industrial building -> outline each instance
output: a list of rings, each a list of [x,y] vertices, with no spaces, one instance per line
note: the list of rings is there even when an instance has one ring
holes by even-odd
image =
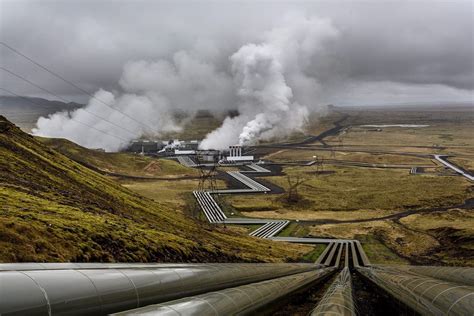
[[[125,151],[136,153],[145,154],[158,154],[158,153],[166,155],[180,154],[184,154],[188,155],[191,154],[195,154],[195,152],[198,148],[199,144],[199,141],[195,140],[188,141],[172,140],[165,141],[161,140],[156,140],[140,139],[138,140],[133,140]]]
[[[136,153],[156,153],[164,148],[166,143],[163,143],[163,141],[155,140],[133,140],[125,151]]]
[[[196,152],[198,161],[206,163],[218,162],[219,161],[222,159],[222,153],[218,150],[201,150]]]
[[[232,162],[254,161],[254,156],[246,155],[248,156],[242,156],[242,146],[238,145],[232,145],[234,146],[229,146],[229,154],[226,158],[227,161]]]

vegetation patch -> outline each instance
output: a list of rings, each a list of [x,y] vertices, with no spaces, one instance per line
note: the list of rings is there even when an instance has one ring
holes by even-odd
[[[324,211],[346,211],[374,210],[374,218],[378,212],[385,210],[389,213],[409,209],[416,209],[431,208],[461,204],[466,200],[474,197],[474,193],[470,189],[470,183],[461,177],[441,177],[431,174],[412,176],[407,170],[389,169],[372,169],[349,167],[330,167],[337,173],[325,175],[307,175],[308,167],[288,167],[283,170],[287,175],[306,177],[306,181],[298,188],[298,193],[304,198],[290,205],[285,202],[286,194],[278,195],[251,195],[230,197],[226,198],[237,210],[248,213],[249,208],[256,211],[261,210],[274,212],[284,218],[286,213],[292,213],[300,211],[302,215],[301,219],[311,219],[311,214],[315,214],[313,219],[322,218],[317,212]],[[288,191],[289,185],[286,176],[265,177],[268,182],[273,182]],[[262,216],[263,213],[255,212],[255,216]],[[270,206],[272,210],[264,210]],[[365,217],[367,212],[363,212]]]
[[[303,256],[302,259],[303,262],[314,263],[319,257],[327,246],[328,245],[318,244],[316,245],[314,245],[314,249]]]
[[[23,262],[28,261],[51,262],[194,262],[272,262],[293,261],[309,251],[310,246],[290,245],[245,236],[236,232],[195,220],[185,215],[174,205],[162,201],[158,202],[133,192],[114,181],[74,161],[22,131],[0,116],[1,127],[0,138],[0,262]]]
[[[88,167],[96,168],[100,171],[112,174],[136,177],[167,177],[171,178],[187,176],[198,176],[197,170],[185,167],[175,161],[167,159],[160,159],[134,154],[121,152],[119,153],[109,153],[99,150],[94,150],[85,148],[65,139],[35,137],[41,142],[58,151],[73,160]]]

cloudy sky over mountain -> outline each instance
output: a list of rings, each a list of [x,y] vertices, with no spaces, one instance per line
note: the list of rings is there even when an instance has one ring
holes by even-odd
[[[232,63],[229,58],[247,43],[263,43],[271,31],[285,26],[285,16],[292,15],[310,19],[315,18],[328,21],[336,33],[324,39],[317,52],[308,55],[300,70],[304,76],[317,78],[318,90],[318,102],[349,104],[372,104],[402,102],[441,101],[472,101],[474,84],[473,55],[473,1],[291,1],[287,2],[253,1],[51,1],[1,0],[1,40],[93,93],[101,88],[111,91],[122,90],[124,67],[134,62],[176,61],[176,54],[180,53],[202,64],[212,66],[208,75],[232,76]],[[2,66],[23,76],[68,99],[87,102],[87,96],[20,58],[4,47],[0,47]],[[2,86],[19,94],[36,95],[54,99],[3,71],[0,78]],[[219,98],[223,108],[233,108],[234,97]],[[231,89],[224,84],[218,89]],[[187,94],[193,92],[184,90],[180,94]]]

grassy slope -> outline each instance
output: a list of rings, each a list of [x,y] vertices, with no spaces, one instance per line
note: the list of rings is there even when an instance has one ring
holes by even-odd
[[[407,170],[377,169],[332,166],[325,169],[335,171],[335,173],[326,175],[308,175],[308,171],[315,170],[310,167],[292,167],[284,168],[285,173],[294,176],[299,175],[308,180],[299,188],[299,192],[304,198],[300,203],[289,205],[284,203],[284,195],[273,195],[269,197],[256,195],[227,197],[227,200],[240,212],[265,210],[275,212],[276,214],[258,212],[251,216],[257,217],[261,216],[285,218],[285,214],[295,211],[300,213],[300,219],[320,219],[322,214],[326,219],[327,213],[319,213],[323,211],[363,211],[368,210],[379,211],[383,210],[390,211],[404,210],[408,208],[422,208],[448,206],[463,203],[465,199],[474,197],[470,183],[461,177],[442,177],[431,175],[414,176],[409,174]],[[283,176],[267,177],[266,180],[288,189],[287,177]]]
[[[163,159],[156,159],[149,157],[125,153],[108,153],[96,150],[91,150],[80,146],[68,140],[64,139],[47,138],[37,137],[38,140],[63,154],[75,161],[87,166],[91,165],[104,171],[109,172],[127,175],[154,177],[161,177],[165,176],[170,177],[192,175],[198,175],[194,169],[187,168],[174,161]]]
[[[314,160],[313,156],[324,159],[323,163],[329,164],[326,160],[337,160],[368,163],[377,164],[410,164],[414,166],[419,165],[423,166],[433,164],[429,158],[424,158],[409,156],[405,156],[390,154],[379,154],[360,152],[350,152],[322,150],[318,150],[318,148],[303,150],[286,149],[266,155],[261,159],[268,159],[274,161],[307,161]]]
[[[439,260],[451,262],[457,265],[474,265],[474,212],[471,210],[465,210],[453,209],[448,211],[431,213],[432,214],[417,214],[406,217],[400,220],[400,224],[407,229],[427,235],[432,236],[442,241],[442,247],[438,247],[432,250],[430,254]]]
[[[330,167],[337,173],[310,177],[309,181],[302,185],[299,191],[304,198],[299,204],[286,204],[282,195],[260,196],[262,195],[247,195],[244,200],[241,196],[226,197],[226,203],[242,215],[252,217],[310,220],[345,220],[374,219],[403,211],[407,209],[423,209],[460,204],[466,199],[474,197],[471,184],[460,176],[444,177],[429,175],[412,176],[405,170],[369,169],[342,167]],[[409,216],[398,222],[390,220],[376,220],[358,223],[317,224],[306,226],[289,227],[282,234],[292,234],[290,228],[296,231],[305,229],[311,236],[322,237],[355,238],[360,239],[370,259],[375,263],[394,263],[407,262],[404,258],[419,264],[434,264],[473,265],[472,234],[472,216],[467,216],[471,211],[449,211],[439,212],[443,214],[453,214],[447,217],[423,214]],[[283,169],[288,174],[306,174],[312,167],[291,167]],[[287,189],[288,185],[285,176],[266,178]]]
[[[75,162],[24,133],[0,116],[0,262],[29,261],[121,261],[125,262],[140,261],[144,262],[187,261],[279,261],[296,259],[302,252],[309,251],[308,247],[290,246],[242,236],[236,233],[226,232],[188,218],[165,205],[135,194],[113,181]]]

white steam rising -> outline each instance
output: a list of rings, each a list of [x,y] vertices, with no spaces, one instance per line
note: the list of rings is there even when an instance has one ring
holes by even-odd
[[[181,109],[188,110],[195,110],[209,108],[218,108],[220,104],[232,102],[229,98],[232,94],[232,81],[226,74],[218,72],[212,64],[200,61],[190,53],[180,51],[174,54],[172,61],[160,60],[155,62],[141,61],[128,62],[125,66],[119,83],[123,91],[122,93],[99,90],[84,109],[79,109],[70,113],[66,112],[55,113],[46,118],[42,117],[37,121],[37,128],[33,129],[33,134],[41,136],[66,138],[86,147],[93,148],[102,148],[108,151],[116,151],[127,146],[130,141],[143,135],[159,137],[162,132],[180,131],[181,127],[174,122],[173,111]],[[97,130],[106,132],[102,134]],[[120,111],[114,111],[111,107]],[[108,122],[99,118],[105,118]]]
[[[121,93],[99,90],[95,97],[137,120],[132,120],[92,98],[86,107],[69,113],[63,112],[39,119],[34,134],[43,136],[67,138],[87,147],[102,148],[111,151],[123,148],[127,142],[144,134],[158,135],[163,132],[174,131],[181,129],[173,119],[173,110],[180,109],[191,111],[202,109],[238,109],[239,116],[226,118],[221,127],[208,134],[201,144],[202,148],[222,149],[234,144],[249,145],[260,141],[283,137],[294,131],[302,129],[310,111],[324,111],[319,102],[320,83],[317,77],[307,75],[306,69],[312,66],[319,53],[324,54],[325,43],[337,37],[338,33],[329,20],[293,15],[283,20],[284,27],[276,28],[265,34],[261,43],[243,45],[229,59],[231,67],[222,69],[209,61],[209,54],[201,54],[203,49],[195,49],[189,52],[181,51],[174,54],[170,60],[146,61],[134,61],[126,64],[120,81]],[[114,125],[99,119],[87,112],[93,113],[114,123]],[[96,130],[100,130],[119,138],[101,134]],[[94,127],[88,128],[78,122]]]
[[[40,117],[37,122],[37,128],[33,129],[33,134],[40,136],[66,138],[88,148],[102,148],[108,151],[115,151],[124,147],[133,139],[144,134],[155,134],[161,131],[176,131],[180,129],[173,121],[173,117],[169,115],[169,105],[167,100],[161,96],[150,91],[142,95],[125,93],[118,96],[105,90],[99,90],[90,101],[86,107],[70,112],[59,112],[51,115],[47,118]],[[119,112],[118,112],[102,104],[105,103],[144,124],[140,124]],[[151,130],[152,126],[159,126],[160,130]],[[101,119],[105,117],[106,121]]]
[[[320,86],[316,78],[305,75],[304,69],[310,65],[311,61],[322,48],[326,41],[336,37],[338,33],[331,24],[329,20],[313,18],[308,20],[300,16],[290,16],[284,23],[287,27],[277,28],[266,34],[264,43],[258,44],[246,44],[230,57],[232,64],[232,72],[237,94],[240,100],[238,107],[240,116],[226,119],[221,127],[209,134],[201,144],[201,148],[223,148],[236,143],[243,145],[250,145],[262,140],[268,140],[284,136],[294,131],[301,130],[307,118],[309,111],[318,111],[322,110],[318,102],[318,93]]]

